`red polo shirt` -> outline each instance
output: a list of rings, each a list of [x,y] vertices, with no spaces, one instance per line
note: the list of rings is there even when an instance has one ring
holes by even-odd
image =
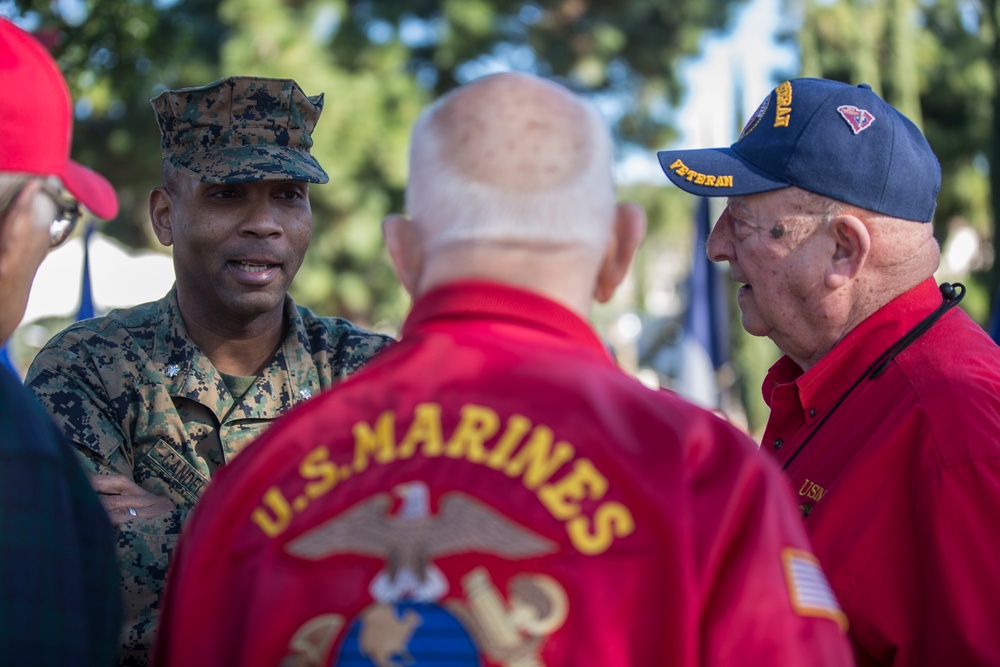
[[[785,356],[772,367],[764,383],[764,396],[772,411],[761,446],[787,468],[798,505],[808,513],[806,524],[815,550],[850,621],[850,632],[860,665],[999,665],[1000,661],[1000,580],[996,567],[1000,539],[1000,350],[963,310],[953,309],[895,358],[880,377],[863,380],[821,426],[832,406],[881,354],[943,302],[932,279],[896,299],[858,326],[806,373]]]
[[[649,390],[619,370],[589,325],[567,308],[528,292],[478,281],[442,286],[415,303],[401,340],[345,383],[293,410],[215,478],[189,521],[172,565],[154,656],[158,666],[399,664],[599,666],[669,665],[849,665],[851,651],[839,624],[844,619],[816,564],[780,473],[741,433],[709,413],[666,393]]]

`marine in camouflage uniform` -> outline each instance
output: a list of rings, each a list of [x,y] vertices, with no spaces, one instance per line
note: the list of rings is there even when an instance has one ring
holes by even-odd
[[[192,338],[179,302],[180,271],[177,285],[161,300],[75,324],[56,336],[40,351],[25,380],[75,445],[89,473],[100,475],[123,475],[146,491],[171,501],[176,508],[153,516],[132,515],[118,526],[117,540],[126,610],[120,658],[121,665],[146,665],[169,559],[185,520],[213,473],[249,444],[279,415],[354,371],[392,339],[360,329],[344,319],[318,317],[285,294],[283,306],[284,339],[256,377],[235,378],[221,373]],[[308,150],[312,143],[310,134],[322,108],[322,96],[306,97],[294,81],[235,77],[200,88],[166,92],[152,101],[162,132],[162,153],[171,166],[203,183],[241,183],[282,180],[322,183],[329,179]]]

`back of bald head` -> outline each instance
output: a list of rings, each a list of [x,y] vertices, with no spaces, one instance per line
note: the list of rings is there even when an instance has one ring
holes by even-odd
[[[598,250],[607,241],[614,216],[615,199],[612,172],[612,143],[609,129],[596,110],[564,87],[531,75],[502,73],[474,81],[446,96],[426,110],[414,127],[410,156],[410,174],[407,189],[407,212],[423,232],[428,247],[478,241],[591,246]]]

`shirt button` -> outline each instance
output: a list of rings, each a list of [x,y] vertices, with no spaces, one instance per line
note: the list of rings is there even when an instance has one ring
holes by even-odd
[[[780,450],[783,445],[783,441],[781,437],[774,439],[773,444],[774,449],[778,450],[779,448]]]
[[[817,413],[816,409],[814,408],[809,410],[809,417],[815,417]]]

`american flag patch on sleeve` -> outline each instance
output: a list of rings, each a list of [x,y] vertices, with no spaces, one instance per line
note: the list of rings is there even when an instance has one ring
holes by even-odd
[[[837,622],[842,631],[846,631],[848,626],[847,618],[841,609],[820,566],[819,562],[812,553],[798,549],[787,548],[782,551],[782,560],[788,585],[792,606],[799,615],[829,618]]]

